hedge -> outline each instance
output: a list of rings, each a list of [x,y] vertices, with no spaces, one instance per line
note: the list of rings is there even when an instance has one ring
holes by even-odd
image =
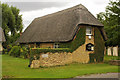
[[[59,48],[31,48],[31,52],[32,54],[35,53],[39,54],[43,52],[45,53],[50,52],[54,53],[57,52],[72,52],[77,49],[77,48],[85,43],[85,39],[86,33],[85,34],[86,30],[86,29],[87,28],[84,27],[80,28],[80,30],[76,33],[76,37],[75,40],[72,41],[59,43]]]
[[[42,53],[53,52],[51,53],[60,52],[70,52],[72,51],[68,48],[30,48],[30,57],[29,68],[31,64],[34,59],[36,59],[34,57],[35,55],[38,60],[40,55],[38,54]]]
[[[105,47],[104,40],[98,27],[95,27],[94,34],[95,32],[94,39],[95,40],[94,43],[95,41],[94,46],[94,51],[95,49],[94,54],[90,54],[90,62],[94,62],[94,59],[96,59],[96,62],[102,62],[104,58],[104,49]]]
[[[31,48],[30,51],[31,54],[37,54],[50,52],[54,53],[57,52],[70,52],[70,49],[68,48]]]
[[[24,59],[28,57],[29,53],[29,49],[24,46],[22,46],[20,50],[20,54],[21,52],[20,57],[24,58]]]
[[[15,57],[19,57],[20,55],[20,46],[13,46],[9,52],[8,54]]]

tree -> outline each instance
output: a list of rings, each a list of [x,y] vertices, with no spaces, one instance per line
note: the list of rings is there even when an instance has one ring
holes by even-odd
[[[109,5],[106,7],[106,11],[104,12],[100,12],[102,13],[97,14],[97,19],[101,21],[102,24],[103,22],[104,26],[108,39],[106,42],[106,46],[113,46],[120,45],[120,4],[119,0],[115,0],[117,1],[110,1]]]
[[[20,10],[15,7],[11,6],[11,7],[8,5],[3,3],[2,6],[2,28],[4,32],[6,40],[5,44],[4,42],[4,47],[5,47],[9,44],[14,43],[20,35],[20,33],[21,33],[23,28],[22,19],[22,15],[19,15]]]

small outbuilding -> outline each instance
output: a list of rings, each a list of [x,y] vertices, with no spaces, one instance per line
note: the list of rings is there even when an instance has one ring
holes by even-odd
[[[87,63],[91,61],[95,61],[98,62],[103,61],[104,51],[104,42],[107,38],[104,29],[104,25],[99,22],[88,10],[88,9],[81,4],[70,8],[66,9],[58,12],[41,17],[35,18],[32,22],[23,33],[17,41],[18,43],[23,44],[28,44],[31,49],[33,54],[37,54],[39,57],[39,66],[49,66],[62,65],[74,62],[85,63]],[[34,61],[31,63],[33,64],[36,62]],[[39,52],[39,56],[38,54]]]

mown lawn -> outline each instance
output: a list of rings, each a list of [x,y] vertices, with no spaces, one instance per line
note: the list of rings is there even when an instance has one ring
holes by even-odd
[[[2,67],[3,73],[1,74],[5,77],[6,76],[10,76],[16,78],[71,78],[77,76],[88,74],[99,73],[115,72],[118,72],[118,66],[115,66],[107,64],[102,63],[96,64],[80,64],[76,63],[64,66],[51,67],[47,68],[31,69],[28,67],[29,60],[28,59],[16,58],[12,57],[8,55],[2,55]]]
[[[110,60],[120,60],[120,57],[116,56],[110,56],[106,55],[105,57],[104,55],[104,61],[107,62]]]

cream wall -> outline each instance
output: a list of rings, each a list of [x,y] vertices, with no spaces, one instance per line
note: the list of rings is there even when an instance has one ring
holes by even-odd
[[[49,52],[47,53],[41,53],[40,55],[40,59],[38,60],[33,60],[31,67],[32,68],[38,68],[40,66],[45,66],[49,67],[50,66],[63,65],[68,64],[73,62],[84,63],[88,63],[89,61],[89,55],[90,53],[94,53],[94,51],[86,51],[86,44],[91,43],[94,45],[94,27],[92,27],[92,35],[90,40],[87,35],[86,37],[85,44],[84,44],[75,50],[74,52],[70,53],[63,52],[61,53],[56,53],[58,52],[54,53]],[[51,46],[52,48],[52,44],[49,44],[45,43],[40,45],[42,46],[40,47],[44,47]],[[43,55],[45,56],[42,56]]]
[[[40,46],[40,48],[53,48],[53,43],[41,43]]]
[[[72,53],[73,55],[72,60],[73,58],[73,62],[86,63],[90,62],[89,61],[89,55],[90,53],[94,53],[94,51],[86,51],[86,46],[88,43],[92,43],[94,46],[94,27],[92,27],[92,33],[91,38],[90,40],[88,36],[86,36],[85,44],[84,44],[78,48]]]

